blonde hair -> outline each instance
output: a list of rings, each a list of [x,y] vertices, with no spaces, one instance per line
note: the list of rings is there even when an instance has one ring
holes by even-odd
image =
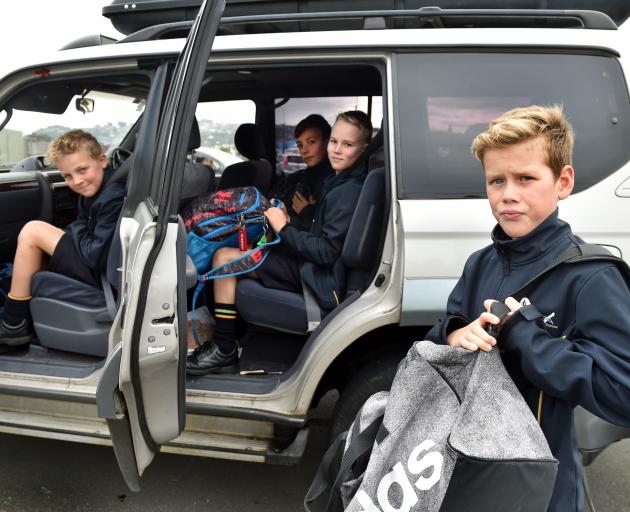
[[[335,122],[340,121],[344,121],[355,126],[361,130],[361,137],[366,145],[371,140],[373,128],[372,124],[367,114],[359,110],[352,110],[350,111],[342,112],[337,115]]]
[[[486,150],[496,148],[503,148],[510,145],[540,137],[544,142],[544,148],[547,158],[547,165],[551,168],[556,179],[560,177],[562,168],[566,165],[572,165],[572,156],[574,140],[574,133],[571,125],[565,117],[560,105],[547,106],[533,105],[528,107],[512,109],[490,122],[487,130],[476,137],[473,142],[471,148],[473,155],[483,163],[483,157]]]
[[[46,155],[46,158],[56,166],[60,159],[69,154],[84,150],[94,159],[98,159],[103,153],[102,147],[95,137],[89,133],[79,129],[63,133],[49,145]]]

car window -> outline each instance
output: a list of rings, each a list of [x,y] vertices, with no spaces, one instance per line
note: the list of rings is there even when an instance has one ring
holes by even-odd
[[[398,112],[398,153],[400,157],[398,192],[400,198],[450,198],[485,197],[485,187],[480,164],[471,154],[470,147],[475,136],[486,129],[488,122],[507,109],[535,104],[544,105],[561,104],[575,130],[574,166],[576,170],[575,193],[586,189],[617,170],[630,159],[630,106],[622,72],[616,59],[603,55],[501,53],[459,54],[397,54],[398,81]]]
[[[294,136],[294,128],[300,120],[311,114],[320,114],[332,125],[337,115],[342,112],[356,109],[371,113],[371,118],[375,132],[380,128],[382,116],[382,98],[378,96],[369,97],[365,96],[353,96],[349,97],[328,97],[292,98],[287,101],[283,99],[276,99],[276,104],[282,105],[275,110],[276,130],[276,153],[298,152]]]
[[[80,128],[90,132],[101,142],[105,150],[118,146],[133,124],[144,110],[144,100],[133,97],[107,93],[91,92],[84,96],[78,95],[72,98],[65,110],[61,114],[39,112],[14,108],[11,119],[0,133],[0,169],[8,169],[23,159],[32,156],[44,155],[51,141],[67,130]]]
[[[217,150],[238,157],[234,142],[234,135],[239,125],[246,123],[255,123],[256,106],[252,100],[235,100],[233,101],[213,101],[197,103],[196,116],[199,126],[202,147]],[[230,161],[222,163],[223,167],[234,162]]]

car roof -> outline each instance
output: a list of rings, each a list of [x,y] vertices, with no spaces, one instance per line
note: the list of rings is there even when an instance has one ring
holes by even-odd
[[[539,28],[446,28],[442,29],[393,29],[356,31],[350,30],[336,32],[332,38],[330,32],[245,34],[215,37],[213,48],[214,57],[220,59],[227,53],[259,52],[264,51],[316,50],[345,49],[354,52],[360,50],[420,47],[433,48],[458,48],[469,47],[493,49],[515,47],[544,48],[573,48],[603,50],[619,54],[627,46],[627,30],[597,30],[566,28],[559,29]],[[184,46],[185,39],[180,38],[134,42],[124,42],[64,50],[43,54],[40,58],[26,62],[19,69],[6,69],[0,64],[0,77],[41,66],[52,66],[60,64],[100,61],[111,59],[162,57],[176,58]]]

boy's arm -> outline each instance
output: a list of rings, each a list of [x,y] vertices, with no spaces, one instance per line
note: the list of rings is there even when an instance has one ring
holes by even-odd
[[[304,260],[326,267],[332,266],[341,254],[345,237],[350,224],[356,201],[348,200],[344,201],[337,201],[327,204],[327,209],[324,213],[325,220],[320,235],[315,235],[307,231],[302,231],[288,224],[281,230],[280,235],[285,243],[295,253]]]
[[[300,213],[289,213],[290,217],[290,225],[295,228],[302,231],[309,231],[312,224],[315,213],[316,205],[310,204],[305,206]]]
[[[120,192],[116,194],[105,203],[101,207],[97,213],[96,223],[92,234],[88,229],[88,223],[87,219],[82,219],[73,223],[68,226],[68,231],[72,238],[76,248],[84,261],[92,270],[100,271],[104,260],[107,256],[108,248],[111,242],[125,196],[125,192],[122,188]]]
[[[630,294],[623,278],[615,266],[607,266],[591,275],[576,297],[576,324],[568,339],[553,337],[543,328],[542,315],[533,304],[520,308],[506,322],[499,336],[498,346],[517,355],[523,372],[530,382],[548,394],[581,406],[600,417],[617,424],[630,425]]]

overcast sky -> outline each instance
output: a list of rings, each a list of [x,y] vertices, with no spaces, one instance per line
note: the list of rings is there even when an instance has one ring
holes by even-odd
[[[1,0],[0,5],[0,15],[1,25],[0,36],[2,69],[18,67],[21,59],[41,56],[47,52],[59,49],[67,43],[82,36],[98,33],[119,39],[122,35],[112,27],[110,20],[101,15],[103,6],[110,5],[111,0]]]

